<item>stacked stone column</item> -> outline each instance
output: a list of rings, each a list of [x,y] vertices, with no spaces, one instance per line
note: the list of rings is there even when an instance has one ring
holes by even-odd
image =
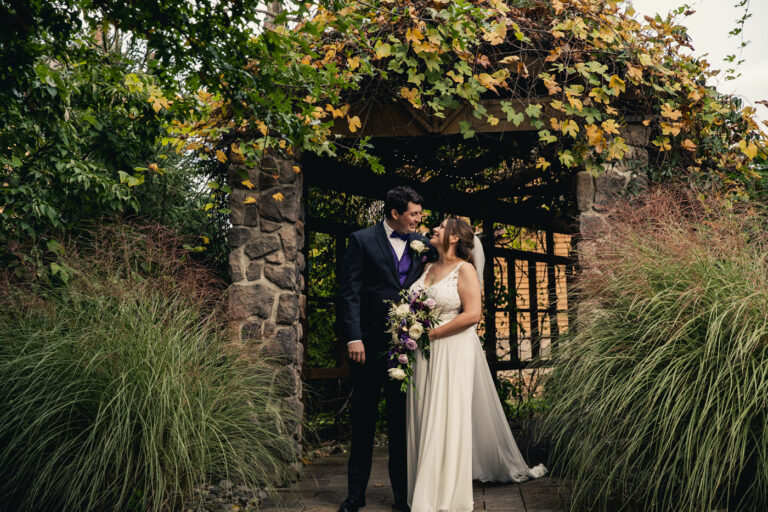
[[[301,368],[303,358],[302,331],[302,320],[305,316],[306,297],[302,293],[305,261],[302,249],[304,242],[304,216],[302,198],[302,178],[296,161],[269,154],[264,157],[258,167],[245,167],[242,163],[232,162],[229,171],[229,181],[232,188],[229,241],[231,248],[229,267],[232,283],[229,288],[229,310],[238,340],[247,344],[278,360],[284,366],[280,381],[285,384],[289,394],[284,400],[283,406],[293,412],[299,420],[303,414]],[[300,454],[301,426],[298,422],[291,426],[292,432],[287,433],[293,440],[296,455]],[[243,174],[247,174],[247,179],[254,188],[243,186]]]
[[[585,170],[576,174],[576,196],[579,213],[579,227],[580,235],[578,245],[579,262],[583,264],[583,259],[595,249],[592,242],[608,229],[608,215],[619,198],[641,191],[647,186],[646,170],[648,165],[648,153],[646,148],[649,142],[649,129],[641,124],[630,124],[622,130],[621,136],[626,140],[629,150],[622,161],[608,166],[602,174],[595,177]]]

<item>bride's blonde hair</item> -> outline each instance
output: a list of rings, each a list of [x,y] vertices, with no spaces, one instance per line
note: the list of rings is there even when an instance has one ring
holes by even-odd
[[[473,251],[474,245],[474,234],[470,225],[463,219],[456,217],[448,217],[445,221],[445,229],[443,241],[443,250],[447,253],[450,243],[450,236],[457,236],[458,240],[455,251],[457,257],[474,265]]]

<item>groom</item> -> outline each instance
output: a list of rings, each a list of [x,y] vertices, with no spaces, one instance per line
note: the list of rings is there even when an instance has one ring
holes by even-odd
[[[389,379],[387,373],[387,348],[391,335],[386,332],[389,306],[385,301],[398,301],[401,290],[408,288],[421,274],[426,253],[422,247],[430,247],[425,238],[415,232],[422,219],[422,197],[409,187],[399,186],[388,191],[384,203],[385,219],[375,226],[352,233],[344,258],[343,273],[340,277],[339,318],[349,357],[353,392],[352,411],[352,433],[348,473],[348,495],[338,512],[355,512],[365,505],[365,494],[371,470],[374,433],[379,399],[382,387],[384,392],[389,445],[389,476],[394,494],[393,510],[407,511],[406,407],[405,394],[400,391],[400,382]],[[410,246],[413,240],[419,240],[425,245],[413,244],[419,251]]]

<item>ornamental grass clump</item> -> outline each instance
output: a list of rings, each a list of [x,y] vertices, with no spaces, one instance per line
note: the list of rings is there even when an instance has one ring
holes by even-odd
[[[748,206],[725,210],[715,202],[703,203],[691,192],[660,190],[647,193],[637,204],[624,204],[611,218],[610,232],[599,240],[586,242],[585,263],[578,289],[580,304],[577,330],[559,351],[546,390],[551,406],[540,432],[552,441],[554,471],[560,474],[573,509],[662,511],[763,510],[768,500],[768,242],[766,218]]]
[[[279,367],[227,341],[226,316],[219,308],[224,287],[205,269],[188,261],[173,237],[159,229],[116,228],[95,233],[89,246],[63,244],[58,262],[68,282],[5,283],[0,292],[3,304],[0,314],[0,510],[171,510],[194,505],[193,488],[223,479],[255,487],[286,477],[296,456],[289,434],[289,422],[297,421],[279,406],[284,386]]]

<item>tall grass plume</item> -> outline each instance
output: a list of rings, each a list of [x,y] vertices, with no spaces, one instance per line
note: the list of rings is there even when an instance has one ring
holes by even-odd
[[[768,239],[766,218],[747,205],[729,210],[714,202],[700,201],[692,192],[653,190],[633,204],[625,203],[612,215],[609,232],[602,239],[585,242],[585,264],[578,285],[579,310],[576,332],[562,345],[545,388],[551,406],[540,432],[551,440],[554,470],[561,475],[574,510],[704,511],[725,508],[732,510],[762,510],[768,501]]]
[[[290,383],[281,372],[281,368],[228,342],[226,312],[221,306],[225,286],[206,269],[190,261],[173,235],[160,228],[121,227],[97,229],[88,244],[65,242],[59,261],[67,276],[67,283],[6,281],[0,292],[3,306],[0,310],[0,510],[170,510],[192,502],[193,488],[223,478],[255,487],[286,478],[297,455],[287,432],[297,419],[279,405]]]

